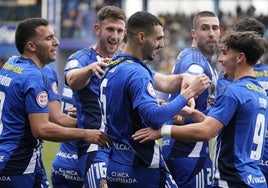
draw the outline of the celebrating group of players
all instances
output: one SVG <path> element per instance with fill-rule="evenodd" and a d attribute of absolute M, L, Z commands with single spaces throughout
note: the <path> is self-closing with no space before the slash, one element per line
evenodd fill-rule
<path fill-rule="evenodd" d="M 16 46 L 21 56 L 11 56 L 0 71 L 1 124 L 0 129 L 0 187 L 19 187 L 22 183 L 26 187 L 49 187 L 44 180 L 45 175 L 41 156 L 42 140 L 62 142 L 52 165 L 52 174 L 51 178 L 53 187 L 84 187 L 88 188 L 107 187 L 111 188 L 128 187 L 164 188 L 171 187 L 267 187 L 266 179 L 268 175 L 266 163 L 265 143 L 268 115 L 267 103 L 268 67 L 261 62 L 261 56 L 265 53 L 264 25 L 252 18 L 243 19 L 221 37 L 218 17 L 213 12 L 203 11 L 196 14 L 193 20 L 192 37 L 192 45 L 179 53 L 172 75 L 165 75 L 154 71 L 146 64 L 147 60 L 153 60 L 158 51 L 164 47 L 164 34 L 163 25 L 157 17 L 145 11 L 138 11 L 127 19 L 123 10 L 114 6 L 106 6 L 98 11 L 98 19 L 93 28 L 97 36 L 96 44 L 76 52 L 67 59 L 64 72 L 65 84 L 61 100 L 59 96 L 57 74 L 47 65 L 56 59 L 56 51 L 59 43 L 50 24 L 44 18 L 31 18 L 21 21 L 16 30 Z M 219 48 L 221 52 L 217 60 L 222 64 L 223 70 L 219 77 L 212 59 Z M 157 100 L 155 89 L 172 95 L 164 103 Z M 216 136 L 216 143 L 213 163 L 211 159 L 209 141 Z M 163 137 L 162 147 L 156 140 Z M 125 37 L 127 42 L 122 47 L 122 42 Z"/>

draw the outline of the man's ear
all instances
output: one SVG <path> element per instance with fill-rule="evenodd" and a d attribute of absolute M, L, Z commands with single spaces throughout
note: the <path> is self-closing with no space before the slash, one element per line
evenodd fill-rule
<path fill-rule="evenodd" d="M 241 54 L 240 52 L 237 58 L 237 60 L 239 64 L 244 61 L 246 57 L 244 53 L 241 52 Z"/>
<path fill-rule="evenodd" d="M 97 23 L 96 22 L 93 26 L 93 28 L 97 36 L 99 35 L 100 29 L 100 25 Z"/>
<path fill-rule="evenodd" d="M 138 33 L 137 34 L 137 38 L 140 43 L 143 43 L 145 35 L 144 32 L 140 32 Z"/>
<path fill-rule="evenodd" d="M 30 50 L 31 51 L 35 51 L 36 49 L 35 50 L 35 45 L 32 41 L 28 41 L 26 44 L 26 48 Z"/>
<path fill-rule="evenodd" d="M 192 37 L 195 38 L 196 33 L 194 29 L 192 29 L 191 32 Z"/>

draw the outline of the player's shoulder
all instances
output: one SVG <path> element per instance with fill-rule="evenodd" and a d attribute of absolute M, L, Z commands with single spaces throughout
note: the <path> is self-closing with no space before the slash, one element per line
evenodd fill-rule
<path fill-rule="evenodd" d="M 83 59 L 87 58 L 92 59 L 92 58 L 96 59 L 97 54 L 98 55 L 95 50 L 94 50 L 91 48 L 85 48 L 80 50 L 79 50 L 70 55 L 68 59 L 67 58 L 67 62 L 74 59 Z"/>
<path fill-rule="evenodd" d="M 42 70 L 44 71 L 42 72 L 49 73 L 53 73 L 54 70 L 52 69 L 53 68 L 48 65 L 45 65 Z"/>

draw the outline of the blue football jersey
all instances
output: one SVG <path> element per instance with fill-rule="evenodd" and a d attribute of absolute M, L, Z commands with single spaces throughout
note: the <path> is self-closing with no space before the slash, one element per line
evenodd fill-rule
<path fill-rule="evenodd" d="M 187 73 L 195 75 L 202 73 L 206 74 L 210 78 L 212 82 L 212 87 L 209 91 L 208 89 L 201 93 L 195 101 L 197 103 L 195 108 L 200 111 L 204 111 L 210 107 L 208 103 L 208 97 L 215 97 L 216 94 L 215 89 L 217 81 L 218 76 L 216 70 L 212 64 L 208 60 L 205 56 L 194 47 L 189 47 L 184 50 L 178 55 L 174 69 L 173 74 L 183 73 Z M 178 141 L 169 137 L 163 137 L 163 151 L 165 159 L 177 157 L 209 157 L 209 147 L 208 142 L 188 142 Z M 176 93 L 171 95 L 169 100 L 171 101 L 180 93 Z M 212 93 L 208 92 L 212 90 Z"/>
<path fill-rule="evenodd" d="M 268 96 L 268 65 L 267 65 L 263 63 L 259 63 L 254 66 L 254 74 L 256 78 L 259 83 L 265 90 Z"/>
<path fill-rule="evenodd" d="M 244 77 L 228 85 L 224 93 L 218 97 L 214 106 L 209 111 L 208 116 L 211 116 L 223 123 L 224 127 L 217 136 L 215 150 L 215 185 L 234 187 L 266 187 L 266 181 L 261 171 L 258 167 L 262 155 L 264 144 L 264 139 L 266 130 L 268 114 L 267 106 L 268 100 L 265 90 L 260 86 L 255 78 L 251 77 Z"/>
<path fill-rule="evenodd" d="M 230 78 L 224 76 L 224 72 L 222 70 L 219 74 L 218 80 L 217 82 L 217 86 L 216 91 L 217 89 L 217 97 L 222 94 L 223 94 L 227 86 L 227 85 L 231 84 L 233 80 Z"/>
<path fill-rule="evenodd" d="M 45 74 L 36 66 L 32 60 L 19 57 L 11 57 L 0 71 L 0 85 L 1 107 L 0 141 L 0 173 L 4 175 L 16 175 L 30 173 L 34 172 L 39 166 L 39 160 L 41 145 L 41 140 L 36 139 L 32 134 L 28 116 L 31 113 L 48 113 L 48 96 L 46 82 L 47 79 Z"/>
<path fill-rule="evenodd" d="M 46 75 L 47 79 L 46 84 L 48 87 L 47 89 L 48 93 L 49 101 L 57 100 L 60 101 L 60 99 L 58 91 L 58 80 L 57 75 L 54 69 L 53 69 L 48 65 L 46 65 L 42 70 L 45 75 Z"/>
<path fill-rule="evenodd" d="M 98 101 L 99 90 L 100 80 L 97 76 L 93 75 L 92 76 L 88 85 L 82 89 L 77 91 L 73 91 L 73 95 L 75 103 L 77 110 L 77 119 L 79 128 L 94 129 L 100 129 L 102 124 L 101 123 L 101 116 L 100 107 Z M 102 59 L 93 48 L 86 48 L 76 52 L 70 56 L 67 60 L 65 68 L 65 75 L 69 70 L 75 69 L 82 68 L 90 64 L 98 61 Z M 78 147 L 79 155 L 85 154 L 90 146 L 90 143 L 83 141 L 78 141 Z M 98 146 L 93 148 L 98 149 Z"/>
<path fill-rule="evenodd" d="M 181 110 L 186 104 L 186 100 L 180 95 L 171 102 L 164 105 L 158 106 L 153 84 L 152 72 L 150 70 L 145 64 L 134 57 L 126 54 L 119 54 L 114 58 L 115 66 L 111 62 L 111 68 L 104 77 L 101 84 L 100 95 L 101 108 L 103 117 L 102 119 L 105 125 L 107 133 L 113 142 L 110 154 L 109 159 L 125 165 L 139 166 L 155 168 L 159 168 L 161 157 L 160 149 L 159 145 L 156 141 L 152 141 L 141 144 L 132 140 L 132 135 L 138 130 L 147 127 L 151 127 L 155 129 L 159 128 Z"/>
<path fill-rule="evenodd" d="M 267 65 L 263 63 L 259 63 L 254 66 L 254 75 L 255 75 L 257 80 L 262 87 L 266 90 L 267 96 L 268 94 L 268 65 Z M 268 181 L 268 130 L 266 130 L 265 143 L 264 151 L 263 155 L 261 159 L 260 165 L 261 169 L 264 174 L 266 178 L 266 181 Z"/>

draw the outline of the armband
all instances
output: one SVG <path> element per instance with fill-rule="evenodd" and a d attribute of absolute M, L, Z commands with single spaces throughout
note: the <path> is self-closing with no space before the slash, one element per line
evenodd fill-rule
<path fill-rule="evenodd" d="M 161 129 L 161 134 L 163 138 L 163 136 L 167 136 L 171 137 L 171 130 L 172 126 L 170 125 L 163 125 Z"/>

